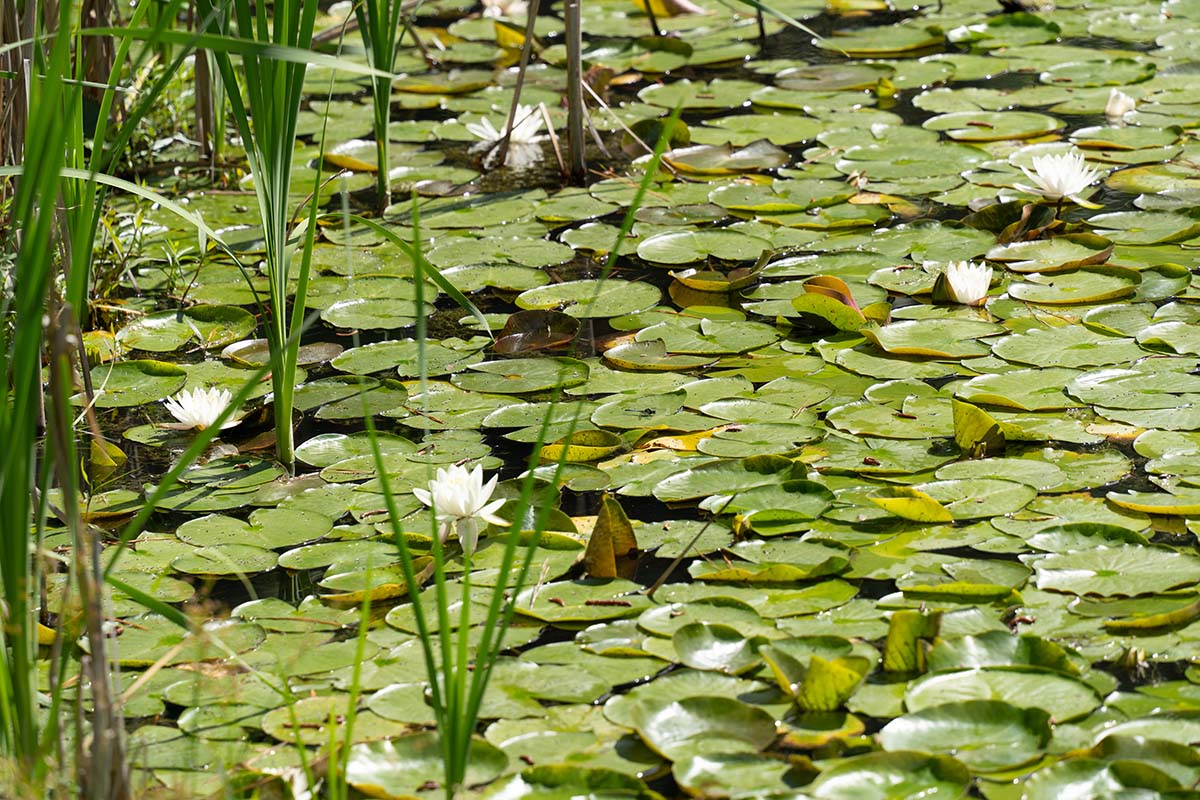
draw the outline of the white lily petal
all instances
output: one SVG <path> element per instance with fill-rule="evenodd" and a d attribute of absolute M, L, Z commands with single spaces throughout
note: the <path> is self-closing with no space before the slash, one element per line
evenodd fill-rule
<path fill-rule="evenodd" d="M 1018 185 L 1023 190 L 1042 195 L 1046 200 L 1055 201 L 1080 193 L 1098 180 L 1102 173 L 1088 165 L 1082 153 L 1074 150 L 1066 153 L 1032 157 L 1032 170 L 1021 165 L 1021 170 L 1037 187 Z"/>
<path fill-rule="evenodd" d="M 993 269 L 982 264 L 977 264 L 967 261 L 950 263 L 946 271 L 947 290 L 952 301 L 970 306 L 981 305 L 986 301 Z"/>
<path fill-rule="evenodd" d="M 504 497 L 488 502 L 498 483 L 498 476 L 494 475 L 485 484 L 483 469 L 477 465 L 472 471 L 458 464 L 438 469 L 435 478 L 430 481 L 427 488 L 413 488 L 413 493 L 422 503 L 433 508 L 437 521 L 442 525 L 440 535 L 444 538 L 452 527 L 458 528 L 464 549 L 473 549 L 480 522 L 507 526 L 508 522 L 494 514 L 505 502 Z"/>
<path fill-rule="evenodd" d="M 518 104 L 513 120 L 514 122 L 505 158 L 505 166 L 518 169 L 531 166 L 541 161 L 544 156 L 540 144 L 547 136 L 540 134 L 544 120 L 540 107 L 535 107 Z M 480 143 L 471 148 L 472 152 L 490 150 L 485 158 L 485 165 L 490 167 L 495 156 L 493 147 L 503 139 L 507 122 L 506 116 L 498 128 L 489 118 L 484 118 L 476 123 L 467 123 L 465 127 L 471 134 L 480 139 Z"/>
<path fill-rule="evenodd" d="M 478 524 L 474 518 L 461 520 L 456 524 L 456 528 L 460 544 L 464 552 L 469 554 L 474 552 L 476 548 L 479 536 Z"/>
<path fill-rule="evenodd" d="M 1137 102 L 1134 98 L 1128 95 L 1116 88 L 1111 88 L 1109 96 L 1105 108 L 1105 115 L 1111 121 L 1121 121 L 1125 114 L 1136 110 Z"/>
<path fill-rule="evenodd" d="M 183 391 L 172 397 L 164 400 L 164 407 L 178 422 L 168 423 L 166 427 L 184 430 L 191 429 L 204 430 L 214 425 L 233 400 L 233 394 L 228 390 L 213 387 L 206 389 L 198 388 Z M 240 415 L 235 414 L 220 426 L 224 429 L 240 424 Z"/>
<path fill-rule="evenodd" d="M 479 509 L 477 517 L 491 524 L 506 527 L 511 523 L 494 513 L 505 504 L 505 499 L 501 498 Z"/>

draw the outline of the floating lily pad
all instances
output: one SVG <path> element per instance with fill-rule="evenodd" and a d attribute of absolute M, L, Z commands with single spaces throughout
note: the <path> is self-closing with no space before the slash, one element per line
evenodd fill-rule
<path fill-rule="evenodd" d="M 1048 712 L 1053 721 L 1062 722 L 1084 716 L 1100 705 L 1100 698 L 1091 687 L 1079 680 L 1054 673 L 1027 669 L 986 668 L 929 674 L 911 683 L 905 696 L 905 704 L 910 712 L 917 712 L 949 702 L 973 700 L 999 700 L 1020 708 L 1035 708 Z"/>
<path fill-rule="evenodd" d="M 1007 111 L 1003 112 L 965 111 L 936 116 L 923 123 L 926 129 L 945 132 L 951 139 L 970 142 L 987 142 L 1008 139 L 1027 139 L 1042 136 L 1060 129 L 1064 125 L 1061 121 L 1051 116 L 1030 112 Z"/>
<path fill-rule="evenodd" d="M 1143 546 L 1115 544 L 1090 548 L 1084 551 L 1050 555 L 1033 561 L 1038 587 L 1082 595 L 1088 594 L 1129 596 L 1155 593 L 1200 582 L 1200 557 L 1175 552 L 1169 549 Z"/>
<path fill-rule="evenodd" d="M 92 368 L 91 377 L 94 390 L 94 402 L 97 407 L 110 408 L 135 406 L 167 398 L 183 387 L 187 379 L 186 371 L 171 363 L 151 360 L 135 360 L 99 365 Z M 82 403 L 81 395 L 73 399 Z"/>
<path fill-rule="evenodd" d="M 1049 715 L 1040 709 L 1019 708 L 1000 701 L 984 700 L 971 700 L 962 702 L 948 702 L 897 718 L 884 727 L 880 734 L 880 740 L 886 751 L 917 749 L 951 755 L 976 770 L 993 771 L 1015 766 L 1031 761 L 1043 751 L 1050 738 Z"/>
<path fill-rule="evenodd" d="M 117 340 L 123 347 L 155 352 L 171 352 L 195 339 L 204 348 L 222 347 L 245 337 L 254 330 L 255 322 L 253 315 L 243 309 L 233 306 L 218 306 L 198 305 L 186 309 L 160 312 L 137 319 L 118 331 Z"/>
<path fill-rule="evenodd" d="M 530 309 L 556 309 L 573 317 L 582 318 L 613 317 L 644 310 L 653 307 L 661 298 L 660 291 L 649 283 L 608 280 L 582 280 L 550 285 L 525 291 L 515 301 L 520 307 Z"/>
<path fill-rule="evenodd" d="M 1034 273 L 1025 276 L 1027 282 L 1009 284 L 1008 292 L 1011 297 L 1028 302 L 1052 305 L 1063 305 L 1106 302 L 1133 294 L 1142 280 L 1136 271 L 1118 267 L 1095 267 L 1068 272 L 1057 272 L 1048 274 Z"/>
<path fill-rule="evenodd" d="M 643 240 L 637 247 L 639 257 L 652 262 L 671 265 L 691 263 L 713 257 L 731 261 L 755 260 L 770 245 L 766 240 L 728 229 L 718 229 L 707 231 L 685 231 L 661 233 Z"/>
<path fill-rule="evenodd" d="M 907 25 L 881 29 L 866 28 L 855 30 L 847 30 L 835 31 L 832 36 L 817 40 L 818 47 L 856 57 L 870 57 L 891 55 L 929 49 L 941 45 L 944 41 L 942 32 L 935 27 L 923 28 L 916 25 Z"/>
<path fill-rule="evenodd" d="M 421 732 L 394 739 L 356 744 L 352 747 L 347 761 L 345 778 L 348 784 L 365 793 L 390 797 L 413 797 L 428 783 L 439 783 L 444 777 L 441 745 L 435 732 Z M 508 759 L 497 747 L 480 740 L 471 740 L 469 747 L 471 752 L 465 779 L 472 784 L 487 782 L 500 774 L 507 765 Z"/>
<path fill-rule="evenodd" d="M 941 800 L 962 797 L 970 781 L 970 771 L 964 764 L 950 757 L 912 751 L 875 752 L 852 757 L 821 773 L 808 790 L 813 797 L 829 800 L 851 796 L 865 800 L 892 800 L 896 798 L 917 796 Z"/>
<path fill-rule="evenodd" d="M 564 388 L 582 383 L 587 377 L 587 365 L 574 359 L 560 357 L 548 359 L 529 358 L 482 362 L 468 366 L 469 371 L 452 376 L 452 383 L 461 389 L 508 394 L 528 393 L 553 388 Z"/>
<path fill-rule="evenodd" d="M 720 697 L 691 697 L 679 700 L 655 701 L 643 700 L 635 709 L 634 720 L 638 734 L 655 751 L 672 760 L 691 755 L 754 752 L 764 749 L 776 736 L 775 722 L 766 711 L 735 699 Z"/>

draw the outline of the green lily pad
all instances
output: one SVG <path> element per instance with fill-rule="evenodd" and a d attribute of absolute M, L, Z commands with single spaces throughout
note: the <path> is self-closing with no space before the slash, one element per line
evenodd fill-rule
<path fill-rule="evenodd" d="M 880 741 L 886 751 L 917 749 L 954 756 L 973 769 L 985 772 L 1011 768 L 1033 760 L 1043 752 L 1050 738 L 1049 714 L 1039 708 L 1018 708 L 1002 701 L 986 700 L 969 700 L 961 702 L 948 702 L 894 719 L 880 731 Z"/>
<path fill-rule="evenodd" d="M 817 46 L 823 49 L 839 52 L 852 57 L 874 57 L 892 55 L 928 49 L 942 45 L 944 40 L 941 30 L 935 27 L 924 28 L 917 25 L 899 25 L 886 28 L 868 28 L 834 31 L 832 35 L 817 41 Z"/>
<path fill-rule="evenodd" d="M 1111 254 L 1114 246 L 1112 242 L 1104 238 L 1088 234 L 1071 234 L 1047 240 L 1011 243 L 994 247 L 987 252 L 988 260 L 1005 262 L 1006 268 L 1021 273 L 1035 272 L 1042 273 L 1055 272 L 1103 263 Z"/>
<path fill-rule="evenodd" d="M 1037 329 L 1004 337 L 992 345 L 992 354 L 1009 361 L 1043 367 L 1058 367 L 1079 368 L 1120 364 L 1140 358 L 1145 352 L 1132 338 L 1103 335 L 1079 326 L 1066 326 L 1061 328 Z"/>
<path fill-rule="evenodd" d="M 181 555 L 172 560 L 171 567 L 179 572 L 195 575 L 229 577 L 251 575 L 271 569 L 276 565 L 277 557 L 275 553 L 261 547 L 248 544 L 232 543 L 221 543 L 198 548 L 190 553 Z"/>
<path fill-rule="evenodd" d="M 699 622 L 686 625 L 676 629 L 671 640 L 683 664 L 694 669 L 715 670 L 735 675 L 748 671 L 761 663 L 754 640 L 745 638 L 736 628 L 725 625 Z"/>
<path fill-rule="evenodd" d="M 117 334 L 117 340 L 123 347 L 155 352 L 171 352 L 195 339 L 202 348 L 222 347 L 244 338 L 252 333 L 256 324 L 253 314 L 234 306 L 197 305 L 186 309 L 160 312 L 139 318 L 124 326 Z"/>
<path fill-rule="evenodd" d="M 429 783 L 439 784 L 445 778 L 442 763 L 442 747 L 435 732 L 421 732 L 394 739 L 361 743 L 352 746 L 346 765 L 345 778 L 348 784 L 369 795 L 391 797 L 415 797 Z M 473 739 L 469 746 L 470 755 L 465 781 L 470 784 L 486 783 L 501 774 L 507 765 L 509 759 L 501 750 L 482 740 Z"/>
<path fill-rule="evenodd" d="M 695 175 L 728 175 L 776 168 L 785 165 L 788 161 L 787 153 L 764 139 L 739 148 L 728 144 L 716 145 L 699 145 L 671 150 L 663 155 L 663 160 L 676 170 Z"/>
<path fill-rule="evenodd" d="M 523 590 L 517 598 L 517 613 L 547 622 L 591 622 L 635 616 L 645 610 L 650 604 L 649 600 L 638 591 L 641 587 L 629 581 L 589 579 L 551 583 Z"/>
<path fill-rule="evenodd" d="M 1054 305 L 1064 305 L 1106 302 L 1133 294 L 1141 283 L 1141 275 L 1133 270 L 1110 266 L 1044 274 L 1035 272 L 1025 276 L 1026 282 L 1009 284 L 1008 291 L 1010 297 L 1027 302 Z"/>
<path fill-rule="evenodd" d="M 909 751 L 874 752 L 852 757 L 822 772 L 806 790 L 811 796 L 825 800 L 838 800 L 849 797 L 859 800 L 899 800 L 903 798 L 919 797 L 934 800 L 952 800 L 963 796 L 970 782 L 971 773 L 964 764 L 948 756 Z"/>
<path fill-rule="evenodd" d="M 295 546 L 322 537 L 333 528 L 333 520 L 313 512 L 281 509 L 260 509 L 253 512 L 247 522 L 221 515 L 210 515 L 188 521 L 179 527 L 177 534 L 181 541 L 201 547 L 225 544 L 253 545 L 268 550 Z"/>
<path fill-rule="evenodd" d="M 660 301 L 661 295 L 657 288 L 646 283 L 607 279 L 603 280 L 583 280 L 549 285 L 525 291 L 516 298 L 516 304 L 522 308 L 531 309 L 557 309 L 571 316 L 581 318 L 598 318 L 613 317 L 645 310 L 652 307 Z"/>
<path fill-rule="evenodd" d="M 1074 758 L 1057 763 L 1039 771 L 1026 783 L 1022 796 L 1028 800 L 1051 800 L 1068 796 L 1106 797 L 1137 796 L 1150 798 L 1169 797 L 1178 786 L 1178 782 L 1154 767 L 1134 761 L 1120 761 L 1111 763 L 1091 758 Z"/>
<path fill-rule="evenodd" d="M 988 345 L 979 340 L 1000 333 L 1001 329 L 991 323 L 975 320 L 949 318 L 897 322 L 881 327 L 865 327 L 860 331 L 878 347 L 892 354 L 947 358 L 966 358 L 985 355 L 990 352 Z"/>
<path fill-rule="evenodd" d="M 718 229 L 703 231 L 670 231 L 654 235 L 642 241 L 637 248 L 638 256 L 653 263 L 673 265 L 692 263 L 713 257 L 728 261 L 746 261 L 755 259 L 771 245 L 766 240 L 728 229 Z"/>
<path fill-rule="evenodd" d="M 1020 708 L 1037 708 L 1049 713 L 1052 721 L 1059 723 L 1085 716 L 1100 705 L 1101 700 L 1093 688 L 1079 680 L 1055 673 L 1028 669 L 983 668 L 930 674 L 911 682 L 905 696 L 905 704 L 910 712 L 917 712 L 949 702 L 976 700 L 999 700 Z"/>
<path fill-rule="evenodd" d="M 1141 245 L 1180 241 L 1200 234 L 1200 221 L 1186 214 L 1175 212 L 1126 211 L 1102 214 L 1089 218 L 1089 223 L 1097 235 L 1107 238 L 1119 245 Z"/>
<path fill-rule="evenodd" d="M 1001 406 L 1026 411 L 1047 411 L 1078 407 L 1064 389 L 1080 374 L 1077 370 L 1058 368 L 1026 369 L 981 376 L 968 380 L 956 389 L 956 396 L 969 402 Z"/>
<path fill-rule="evenodd" d="M 467 366 L 469 371 L 454 375 L 451 380 L 454 386 L 469 391 L 483 391 L 505 394 L 516 394 L 534 392 L 554 388 L 564 388 L 580 384 L 586 380 L 588 372 L 587 365 L 574 359 L 560 357 L 556 358 L 526 358 L 483 362 Z"/>
<path fill-rule="evenodd" d="M 183 387 L 187 379 L 187 372 L 176 365 L 167 362 L 150 360 L 133 360 L 109 364 L 100 364 L 92 368 L 91 375 L 95 406 L 102 408 L 112 408 L 136 406 L 167 398 Z M 82 395 L 76 395 L 72 400 L 83 403 Z"/>
<path fill-rule="evenodd" d="M 1063 127 L 1063 122 L 1053 117 L 1032 112 L 1014 111 L 995 112 L 983 111 L 966 111 L 940 115 L 927 120 L 923 125 L 926 129 L 944 132 L 953 140 L 972 142 L 988 142 L 1009 139 L 1028 139 L 1046 135 Z"/>
<path fill-rule="evenodd" d="M 1094 547 L 1083 551 L 1049 555 L 1033 561 L 1038 587 L 1082 595 L 1089 594 L 1130 596 L 1155 593 L 1200 582 L 1200 557 L 1177 552 L 1164 548 L 1120 544 Z"/>
<path fill-rule="evenodd" d="M 634 722 L 638 733 L 653 750 L 674 761 L 689 755 L 728 754 L 761 751 L 776 738 L 776 727 L 773 717 L 764 710 L 732 698 L 720 697 L 690 697 L 679 700 L 642 701 L 634 708 Z"/>
<path fill-rule="evenodd" d="M 642 781 L 612 769 L 554 764 L 528 768 L 504 781 L 493 784 L 487 795 L 524 800 L 596 800 L 616 795 L 634 800 L 662 800 L 662 796 L 648 789 Z M 535 755 L 540 756 L 546 752 L 546 742 L 540 742 Z M 571 747 L 572 755 L 577 754 L 582 748 Z"/>

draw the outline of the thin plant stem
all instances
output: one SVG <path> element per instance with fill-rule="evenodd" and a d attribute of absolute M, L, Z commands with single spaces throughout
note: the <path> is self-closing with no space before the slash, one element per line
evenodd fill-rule
<path fill-rule="evenodd" d="M 567 62 L 566 93 L 568 113 L 567 130 L 568 172 L 571 181 L 578 184 L 582 182 L 586 174 L 585 139 L 584 133 L 586 109 L 583 98 L 582 43 L 582 19 L 581 0 L 565 0 L 563 13 L 566 31 Z"/>

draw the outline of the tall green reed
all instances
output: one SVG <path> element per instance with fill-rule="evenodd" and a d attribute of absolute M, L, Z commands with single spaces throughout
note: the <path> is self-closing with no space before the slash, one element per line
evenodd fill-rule
<path fill-rule="evenodd" d="M 254 183 L 264 237 L 268 292 L 266 338 L 269 346 L 278 459 L 291 471 L 295 463 L 292 420 L 298 355 L 308 284 L 311 241 L 316 227 L 310 223 L 298 265 L 294 295 L 289 303 L 289 285 L 296 251 L 289 239 L 292 229 L 291 171 L 297 124 L 307 64 L 305 60 L 285 60 L 277 57 L 273 48 L 310 49 L 318 6 L 317 0 L 279 0 L 272 5 L 270 18 L 267 3 L 233 0 L 233 14 L 238 36 L 262 46 L 241 51 L 241 81 L 228 50 L 214 50 L 216 62 L 245 150 Z M 231 39 L 227 18 L 211 0 L 197 0 L 197 7 L 208 33 Z M 314 220 L 317 194 L 314 190 L 310 220 Z"/>
<path fill-rule="evenodd" d="M 365 48 L 369 65 L 382 73 L 372 78 L 371 91 L 373 110 L 373 127 L 377 156 L 376 191 L 378 208 L 382 211 L 391 201 L 389 151 L 389 131 L 392 76 L 398 44 L 407 26 L 401 26 L 407 4 L 401 0 L 360 0 L 353 5 L 359 31 Z"/>
<path fill-rule="evenodd" d="M 18 782 L 33 792 L 120 798 L 129 796 L 119 698 L 112 691 L 104 629 L 104 578 L 146 606 L 187 627 L 188 621 L 182 613 L 109 576 L 121 549 L 102 566 L 93 530 L 85 524 L 79 497 L 83 487 L 71 394 L 80 369 L 86 377 L 75 315 L 87 311 L 95 236 L 106 191 L 113 186 L 147 197 L 190 220 L 208 239 L 216 238 L 202 221 L 156 193 L 97 170 L 117 164 L 137 125 L 167 84 L 177 62 L 122 110 L 122 123 L 109 130 L 108 112 L 163 30 L 142 27 L 86 32 L 116 37 L 116 59 L 100 97 L 100 123 L 94 133 L 83 130 L 80 67 L 72 62 L 83 34 L 76 2 L 63 2 L 57 20 L 42 20 L 37 3 L 25 5 L 33 48 L 24 164 L 0 168 L 0 175 L 14 177 L 17 187 L 11 211 L 15 251 L 0 275 L 4 288 L 0 301 L 0 438 L 6 444 L 0 465 L 0 579 L 5 624 L 0 627 L 0 754 L 15 764 Z M 60 606 L 60 633 L 50 651 L 50 691 L 39 696 L 37 596 L 41 585 L 40 533 L 51 510 L 71 528 L 74 546 L 68 588 L 79 596 L 79 614 Z M 88 642 L 82 666 L 92 706 L 87 725 L 61 725 L 64 684 L 74 652 L 73 643 L 84 632 Z M 219 425 L 198 436 L 125 533 L 125 542 L 141 530 L 161 495 L 219 431 Z M 153 0 L 140 0 L 129 24 L 144 23 Z M 50 391 L 42 396 L 42 361 L 50 363 Z M 250 380 L 226 415 L 256 387 Z M 53 505 L 47 501 L 54 483 L 61 491 Z M 44 425 L 49 439 L 40 447 L 38 431 Z M 82 712 L 62 716 L 82 723 Z M 164 8 L 179 10 L 179 2 L 168 2 Z M 147 43 L 130 56 L 136 41 Z M 74 692 L 81 704 L 85 692 Z"/>
<path fill-rule="evenodd" d="M 67 257 L 65 298 L 83 317 L 87 312 L 93 274 L 92 263 L 103 218 L 108 186 L 91 178 L 94 174 L 115 174 L 139 127 L 161 101 L 175 74 L 191 51 L 190 46 L 178 48 L 172 60 L 139 90 L 132 87 L 158 54 L 159 43 L 167 39 L 174 19 L 184 6 L 184 0 L 139 0 L 134 4 L 127 24 L 119 28 L 85 29 L 76 18 L 73 28 L 75 52 L 83 52 L 86 38 L 111 37 L 115 43 L 113 63 L 99 97 L 95 130 L 87 130 L 83 114 L 75 114 L 60 141 L 66 146 L 65 166 L 80 173 L 63 181 L 62 212 L 66 229 L 65 248 Z M 73 70 L 74 79 L 82 82 L 84 66 L 78 58 Z"/>
<path fill-rule="evenodd" d="M 0 461 L 0 579 L 4 605 L 0 641 L 0 751 L 17 761 L 26 779 L 34 786 L 44 783 L 48 770 L 37 705 L 37 621 L 33 579 L 35 568 L 31 547 L 35 510 L 32 499 L 36 489 L 46 487 L 44 470 L 39 479 L 37 434 L 42 413 L 41 375 L 44 319 L 54 271 L 53 238 L 61 168 L 66 154 L 61 145 L 77 105 L 78 87 L 63 80 L 70 75 L 71 41 L 68 35 L 51 36 L 45 53 L 38 47 L 36 76 L 27 87 L 29 100 L 25 134 L 25 172 L 18 181 L 11 211 L 13 229 L 20 232 L 14 259 L 4 275 L 0 297 L 0 440 L 5 443 Z M 58 10 L 57 31 L 70 31 L 75 5 L 65 1 Z"/>

